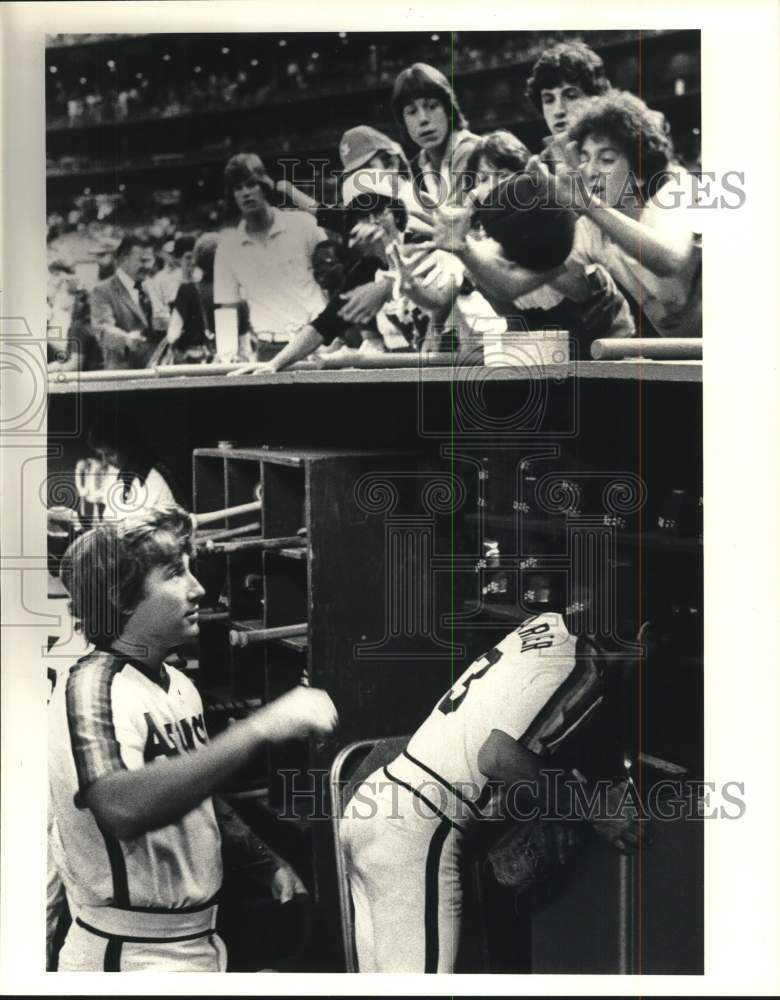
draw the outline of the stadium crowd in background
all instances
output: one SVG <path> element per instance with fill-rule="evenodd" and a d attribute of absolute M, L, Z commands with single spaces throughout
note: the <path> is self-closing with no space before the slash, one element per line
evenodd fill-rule
<path fill-rule="evenodd" d="M 257 153 L 239 153 L 226 164 L 224 201 L 200 205 L 195 213 L 162 212 L 138 225 L 119 227 L 120 212 L 88 195 L 67 215 L 49 215 L 49 355 L 52 370 L 149 367 L 162 363 L 240 361 L 274 371 L 309 354 L 338 350 L 448 350 L 483 330 L 566 328 L 585 358 L 594 338 L 635 334 L 701 336 L 701 239 L 690 176 L 677 162 L 665 119 L 636 96 L 610 86 L 601 57 L 582 42 L 566 41 L 542 50 L 520 99 L 529 98 L 550 132 L 538 157 L 506 129 L 478 135 L 470 131 L 450 82 L 437 68 L 420 62 L 402 69 L 392 85 L 391 104 L 403 145 L 366 123 L 347 128 L 339 145 L 341 161 L 324 170 L 339 192 L 329 205 L 316 202 L 284 177 L 274 179 Z M 654 196 L 672 190 L 683 207 L 669 212 Z"/>

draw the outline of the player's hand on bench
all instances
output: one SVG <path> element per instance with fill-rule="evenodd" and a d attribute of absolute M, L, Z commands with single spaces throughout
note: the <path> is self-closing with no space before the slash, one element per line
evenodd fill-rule
<path fill-rule="evenodd" d="M 294 739 L 301 739 L 310 736 L 326 737 L 334 731 L 338 723 L 338 714 L 330 697 L 324 690 L 300 686 L 286 693 L 255 713 L 252 719 L 259 734 L 265 742 L 279 743 Z"/>

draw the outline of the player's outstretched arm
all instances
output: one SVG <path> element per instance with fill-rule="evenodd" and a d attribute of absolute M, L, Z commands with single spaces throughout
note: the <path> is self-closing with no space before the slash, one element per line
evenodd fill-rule
<path fill-rule="evenodd" d="M 300 687 L 282 696 L 229 728 L 196 753 L 187 754 L 138 769 L 117 771 L 99 778 L 86 790 L 84 798 L 101 828 L 120 839 L 129 839 L 175 822 L 218 789 L 234 772 L 247 763 L 260 746 L 314 735 L 325 736 L 333 731 L 338 721 L 336 709 L 327 693 L 321 690 Z"/>

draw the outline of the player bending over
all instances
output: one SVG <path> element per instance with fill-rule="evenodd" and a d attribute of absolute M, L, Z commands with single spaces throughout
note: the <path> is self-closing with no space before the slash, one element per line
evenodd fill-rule
<path fill-rule="evenodd" d="M 546 786 L 538 780 L 546 758 L 571 740 L 601 702 L 605 689 L 605 665 L 591 640 L 570 634 L 561 614 L 547 613 L 524 622 L 466 670 L 436 706 L 399 756 L 367 777 L 347 804 L 341 828 L 347 851 L 347 868 L 355 916 L 355 941 L 360 972 L 453 972 L 458 951 L 463 904 L 461 870 L 478 822 L 486 822 L 513 801 L 512 809 L 530 817 L 534 809 L 557 810 L 562 806 L 532 792 Z M 596 816 L 592 827 L 620 850 L 632 850 L 640 843 L 643 828 L 616 808 Z"/>

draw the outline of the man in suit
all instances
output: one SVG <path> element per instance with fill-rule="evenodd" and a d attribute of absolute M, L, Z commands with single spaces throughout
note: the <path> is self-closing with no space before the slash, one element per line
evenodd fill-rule
<path fill-rule="evenodd" d="M 115 274 L 94 286 L 91 297 L 91 313 L 94 332 L 103 353 L 104 369 L 133 369 L 146 367 L 159 339 L 152 326 L 152 305 L 144 283 L 154 267 L 154 255 L 150 242 L 142 237 L 128 233 L 121 241 L 116 251 L 117 265 Z"/>

